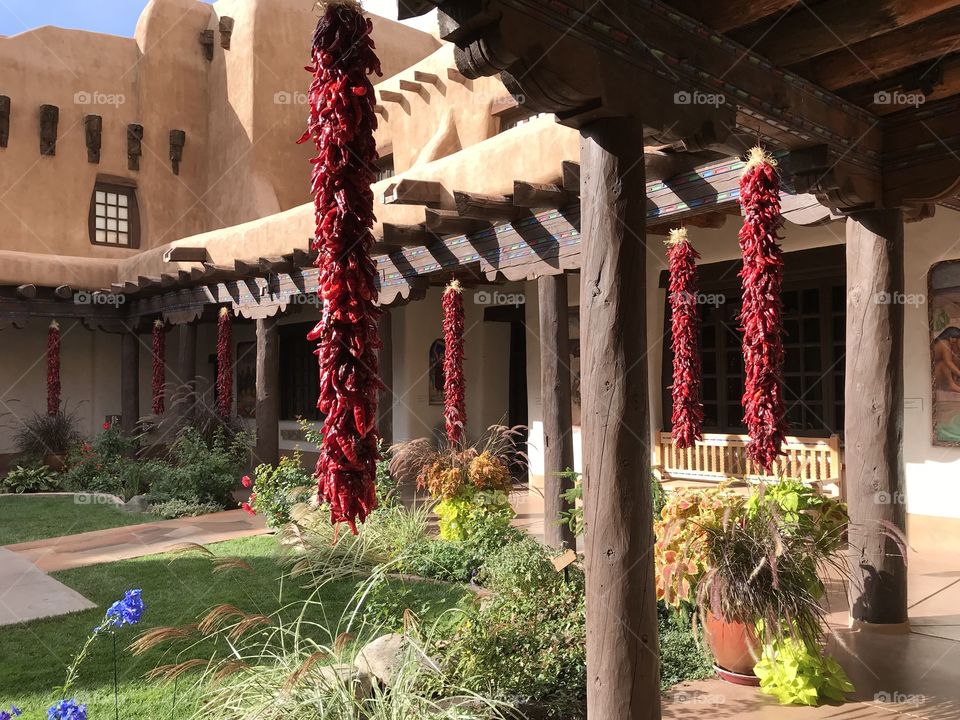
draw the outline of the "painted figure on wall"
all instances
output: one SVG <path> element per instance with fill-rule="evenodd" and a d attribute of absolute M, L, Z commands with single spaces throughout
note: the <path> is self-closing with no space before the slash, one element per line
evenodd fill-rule
<path fill-rule="evenodd" d="M 960 261 L 947 261 L 933 265 L 929 275 L 929 295 L 928 300 L 931 341 L 933 443 L 937 445 L 960 446 Z"/>

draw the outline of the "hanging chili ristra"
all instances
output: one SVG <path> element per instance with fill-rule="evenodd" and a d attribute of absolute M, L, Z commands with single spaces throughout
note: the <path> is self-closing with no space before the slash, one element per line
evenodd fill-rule
<path fill-rule="evenodd" d="M 231 318 L 228 308 L 224 307 L 219 312 L 218 322 L 217 353 L 216 400 L 216 410 L 219 417 L 226 420 L 230 417 L 232 408 L 233 382 L 232 335 Z"/>
<path fill-rule="evenodd" d="M 47 355 L 47 413 L 51 416 L 57 415 L 60 410 L 61 398 L 61 337 L 59 325 L 55 319 L 50 324 L 48 330 Z"/>
<path fill-rule="evenodd" d="M 672 407 L 672 434 L 675 446 L 682 449 L 691 447 L 702 438 L 703 408 L 701 397 L 701 365 L 699 347 L 699 334 L 701 322 L 697 300 L 699 289 L 696 261 L 701 257 L 689 242 L 686 228 L 671 230 L 666 244 L 670 277 L 668 295 L 671 311 L 671 338 L 673 358 Z"/>
<path fill-rule="evenodd" d="M 162 415 L 165 410 L 165 399 L 164 395 L 165 379 L 165 337 L 164 324 L 162 320 L 158 319 L 153 322 L 152 337 L 152 411 L 154 415 Z"/>
<path fill-rule="evenodd" d="M 442 298 L 444 341 L 445 345 L 444 364 L 444 413 L 446 433 L 450 445 L 455 446 L 463 442 L 466 425 L 465 382 L 464 373 L 464 308 L 461 283 L 453 279 L 445 289 Z"/>
<path fill-rule="evenodd" d="M 781 296 L 783 257 L 778 232 L 783 223 L 779 197 L 780 183 L 775 160 L 760 147 L 755 147 L 751 151 L 740 181 L 740 201 L 745 219 L 739 237 L 743 260 L 742 278 L 743 298 L 740 319 L 742 328 L 745 381 L 743 404 L 749 437 L 748 451 L 753 461 L 768 472 L 779 455 L 787 430 L 781 371 L 784 357 Z"/>
<path fill-rule="evenodd" d="M 373 214 L 372 184 L 378 159 L 374 135 L 376 125 L 374 91 L 368 75 L 373 72 L 382 75 L 371 36 L 372 25 L 355 0 L 327 0 L 318 4 L 324 11 L 315 31 L 312 55 L 308 127 L 300 142 L 312 139 L 319 155 L 313 159 L 312 190 L 315 201 L 316 235 L 313 246 L 317 253 L 319 292 L 323 307 L 321 319 L 307 339 L 318 342 L 319 390 L 318 408 L 325 415 L 322 444 L 316 470 L 320 498 L 330 504 L 332 523 L 346 522 L 355 533 L 357 520 L 363 521 L 376 506 L 375 481 L 378 439 L 375 431 L 377 395 L 379 388 L 377 353 L 379 348 L 376 267 L 371 257 Z"/>

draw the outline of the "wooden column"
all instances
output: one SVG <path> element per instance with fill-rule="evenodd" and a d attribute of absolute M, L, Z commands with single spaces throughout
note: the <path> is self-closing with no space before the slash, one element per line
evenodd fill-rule
<path fill-rule="evenodd" d="M 280 404 L 279 381 L 279 334 L 278 329 L 280 314 L 256 320 L 256 454 L 258 463 L 267 463 L 275 465 L 279 462 L 279 426 Z"/>
<path fill-rule="evenodd" d="M 586 571 L 587 661 L 588 716 L 604 720 L 659 720 L 660 704 L 657 617 L 654 575 L 647 364 L 645 246 L 646 199 L 642 135 L 639 122 L 627 119 L 601 120 L 582 129 L 581 160 L 582 235 L 581 307 L 582 408 Z"/>
<path fill-rule="evenodd" d="M 845 484 L 851 523 L 849 533 L 851 581 L 848 589 L 852 619 L 868 623 L 895 624 L 907 622 L 907 578 L 905 562 L 898 544 L 890 536 L 890 526 L 905 530 L 905 490 L 902 448 L 903 418 L 903 332 L 904 320 L 903 219 L 901 210 L 876 210 L 850 215 L 846 221 L 847 298 L 846 317 L 845 414 Z"/>
<path fill-rule="evenodd" d="M 121 426 L 124 433 L 128 435 L 135 435 L 140 417 L 139 388 L 140 363 L 140 344 L 136 330 L 131 330 L 121 333 Z"/>
<path fill-rule="evenodd" d="M 192 415 L 196 400 L 197 350 L 197 325 L 194 321 L 177 325 L 178 349 L 177 384 L 181 389 L 176 393 L 180 407 L 179 416 L 185 419 Z"/>
<path fill-rule="evenodd" d="M 544 470 L 544 536 L 546 544 L 555 548 L 575 548 L 576 540 L 569 526 L 560 524 L 562 513 L 569 511 L 570 505 L 562 495 L 572 487 L 572 481 L 558 475 L 567 469 L 572 469 L 574 463 L 572 421 L 567 277 L 561 274 L 539 277 L 538 282 L 538 302 L 539 314 Z"/>
<path fill-rule="evenodd" d="M 378 356 L 380 378 L 385 387 L 379 394 L 378 401 L 378 432 L 383 443 L 388 447 L 393 444 L 393 359 L 392 336 L 392 312 L 385 307 L 379 322 L 379 334 L 383 345 Z"/>

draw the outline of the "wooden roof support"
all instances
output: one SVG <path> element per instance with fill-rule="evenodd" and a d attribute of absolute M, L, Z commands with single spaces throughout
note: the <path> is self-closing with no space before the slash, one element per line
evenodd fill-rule
<path fill-rule="evenodd" d="M 490 228 L 490 223 L 460 216 L 456 211 L 426 208 L 425 213 L 425 225 L 428 230 L 441 235 L 448 234 L 467 234 Z"/>
<path fill-rule="evenodd" d="M 383 89 L 377 91 L 379 99 L 382 103 L 401 103 L 405 100 L 404 96 L 400 92 Z"/>
<path fill-rule="evenodd" d="M 563 190 L 578 196 L 580 195 L 580 163 L 572 161 L 562 161 L 561 169 Z"/>
<path fill-rule="evenodd" d="M 437 239 L 436 235 L 426 230 L 423 225 L 405 225 L 389 223 L 383 223 L 383 233 L 382 244 L 389 246 L 410 247 L 425 246 Z"/>
<path fill-rule="evenodd" d="M 280 258 L 265 258 L 261 257 L 258 261 L 259 269 L 262 274 L 278 274 L 282 272 L 291 272 L 294 268 L 294 264 L 290 261 Z"/>
<path fill-rule="evenodd" d="M 486 195 L 454 190 L 454 198 L 458 214 L 462 217 L 479 220 L 498 221 L 514 220 L 529 213 L 525 210 L 514 205 L 513 196 L 495 195 Z"/>
<path fill-rule="evenodd" d="M 409 178 L 403 178 L 392 184 L 385 191 L 382 198 L 383 204 L 418 205 L 425 205 L 429 207 L 436 207 L 440 205 L 444 193 L 444 189 L 441 183 L 434 181 L 420 180 Z"/>
<path fill-rule="evenodd" d="M 260 274 L 260 268 L 259 264 L 236 259 L 234 262 L 234 269 L 236 274 L 243 277 L 252 277 Z"/>
<path fill-rule="evenodd" d="M 530 208 L 559 208 L 576 201 L 577 197 L 574 193 L 569 192 L 554 184 L 541 184 L 522 181 L 514 181 L 513 204 L 519 207 Z"/>
<path fill-rule="evenodd" d="M 37 287 L 33 284 L 21 284 L 16 289 L 17 294 L 20 298 L 27 299 L 34 299 L 37 295 Z"/>
<path fill-rule="evenodd" d="M 308 251 L 297 249 L 291 253 L 292 260 L 296 267 L 302 268 L 313 266 L 319 253 L 312 250 Z"/>
<path fill-rule="evenodd" d="M 672 0 L 671 4 L 675 9 L 700 21 L 714 29 L 723 32 L 744 26 L 772 15 L 791 9 L 797 4 L 795 0 L 726 0 L 722 2 L 703 2 L 703 0 Z"/>
<path fill-rule="evenodd" d="M 209 258 L 208 250 L 204 247 L 174 246 L 163 253 L 163 262 L 207 262 Z"/>
<path fill-rule="evenodd" d="M 427 94 L 427 92 L 420 82 L 404 79 L 400 79 L 399 84 L 400 90 L 412 92 L 419 94 Z"/>
<path fill-rule="evenodd" d="M 378 103 L 379 104 L 375 104 L 374 109 L 375 113 L 385 118 L 387 117 L 387 113 L 386 109 L 383 105 Z"/>
<path fill-rule="evenodd" d="M 144 276 L 138 276 L 137 284 L 139 289 L 142 290 L 160 286 L 161 282 L 160 277 Z"/>
<path fill-rule="evenodd" d="M 179 274 L 167 273 L 162 273 L 160 277 L 160 284 L 162 288 L 174 287 L 179 284 Z"/>
<path fill-rule="evenodd" d="M 472 82 L 456 68 L 447 68 L 447 79 L 462 85 L 468 86 Z"/>
<path fill-rule="evenodd" d="M 60 285 L 55 288 L 53 293 L 55 298 L 59 300 L 69 300 L 73 298 L 73 289 L 68 285 Z"/>
<path fill-rule="evenodd" d="M 419 82 L 423 83 L 427 83 L 435 85 L 439 85 L 439 76 L 435 74 L 418 70 L 414 70 L 414 79 Z"/>

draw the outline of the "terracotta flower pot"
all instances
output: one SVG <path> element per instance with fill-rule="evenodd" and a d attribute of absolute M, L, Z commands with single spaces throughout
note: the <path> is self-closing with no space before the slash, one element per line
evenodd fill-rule
<path fill-rule="evenodd" d="M 760 656 L 760 644 L 752 627 L 736 621 L 726 621 L 708 612 L 704 626 L 704 633 L 713 654 L 719 675 L 722 679 L 740 684 L 758 684 L 753 672 L 753 668 Z"/>
<path fill-rule="evenodd" d="M 58 472 L 64 469 L 65 465 L 65 456 L 61 454 L 55 454 L 51 453 L 44 456 L 44 464 L 52 470 Z"/>

